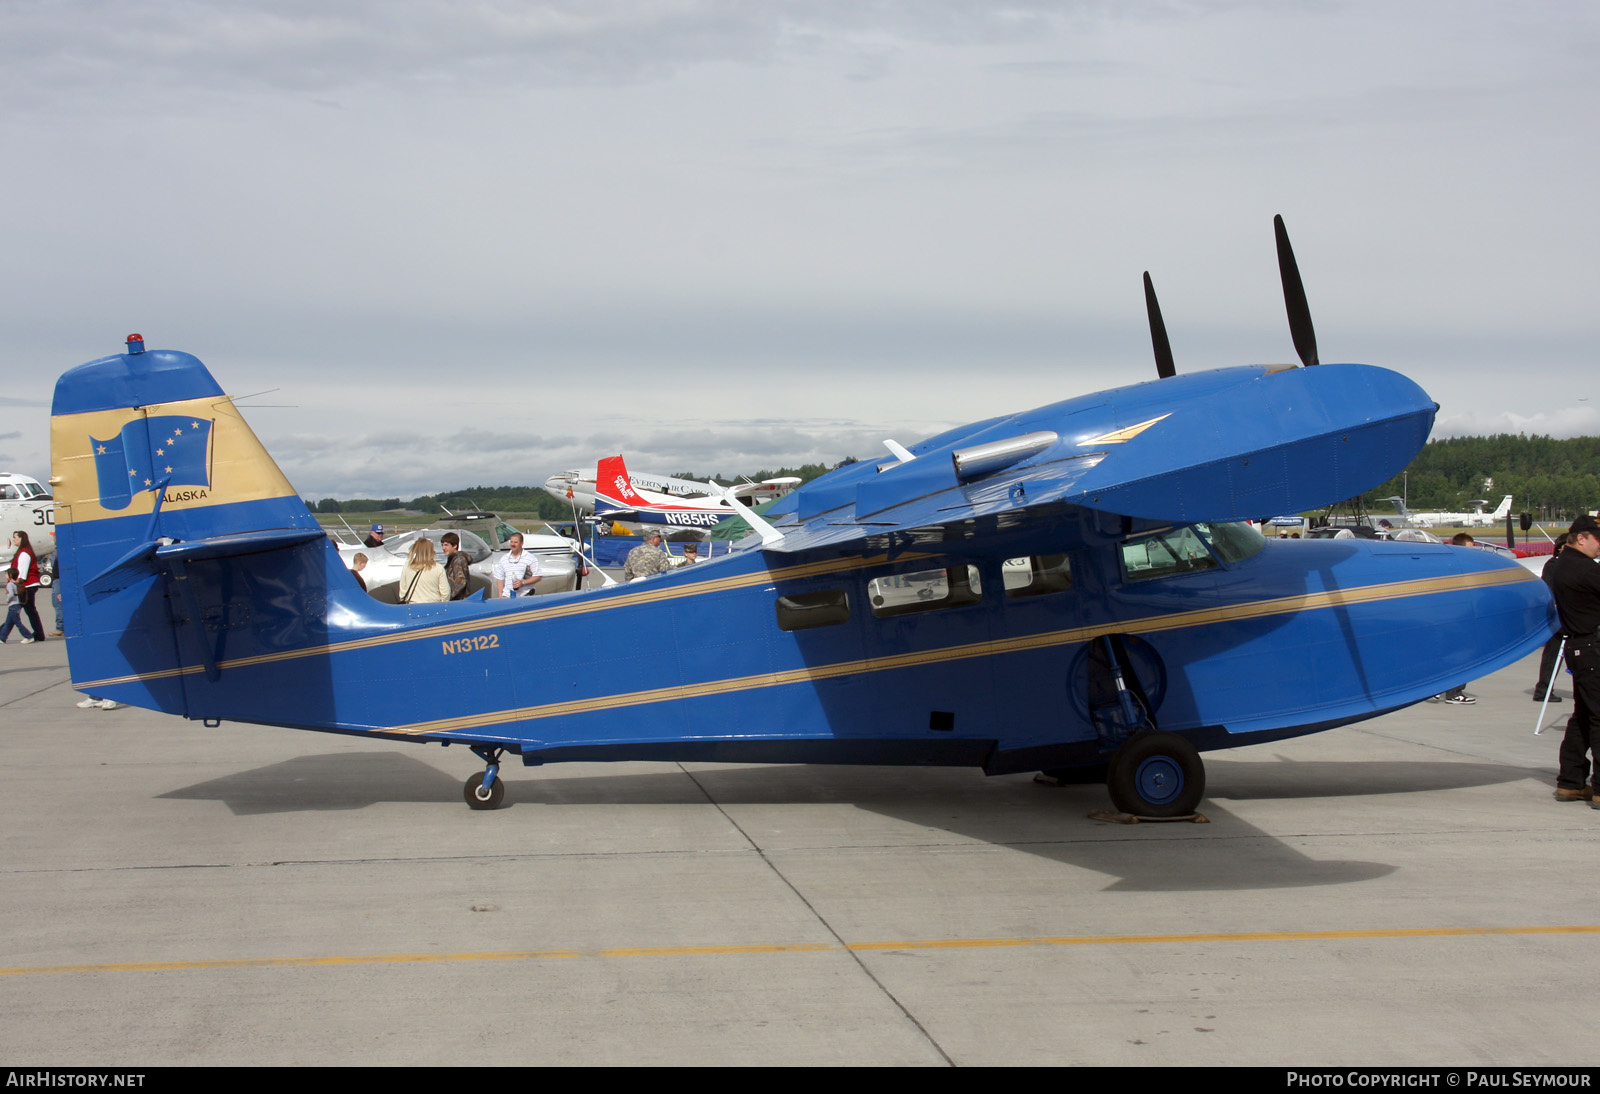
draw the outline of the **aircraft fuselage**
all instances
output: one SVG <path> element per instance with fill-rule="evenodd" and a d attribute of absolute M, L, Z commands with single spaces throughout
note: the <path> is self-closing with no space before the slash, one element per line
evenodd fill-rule
<path fill-rule="evenodd" d="M 186 594 L 209 624 L 177 626 L 179 672 L 160 672 L 129 636 L 83 636 L 71 646 L 75 663 L 122 661 L 126 670 L 76 684 L 101 696 L 211 718 L 424 740 L 495 743 L 526 761 L 653 759 L 977 765 L 992 773 L 1096 763 L 1126 735 L 1105 677 L 1109 656 L 1121 656 L 1154 726 L 1186 735 L 1201 750 L 1303 733 L 1372 716 L 1436 694 L 1541 643 L 1550 632 L 1552 607 L 1543 582 L 1489 554 L 1441 545 L 1352 541 L 1260 542 L 1249 556 L 1230 560 L 1214 548 L 1215 531 L 1147 533 L 1107 514 L 1075 509 L 1047 536 L 1035 532 L 979 553 L 906 552 L 897 557 L 742 553 L 623 587 L 526 601 L 388 606 L 362 595 L 322 541 L 266 557 L 251 571 L 203 561 L 189 564 Z"/>

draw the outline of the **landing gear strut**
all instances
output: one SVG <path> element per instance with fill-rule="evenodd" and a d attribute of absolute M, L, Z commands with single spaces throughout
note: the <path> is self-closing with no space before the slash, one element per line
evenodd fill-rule
<path fill-rule="evenodd" d="M 504 798 L 505 788 L 504 781 L 498 777 L 499 765 L 502 749 L 484 745 L 474 745 L 471 750 L 486 763 L 486 771 L 469 777 L 463 786 L 463 798 L 472 810 L 486 810 L 498 808 Z"/>
<path fill-rule="evenodd" d="M 1086 651 L 1088 711 L 1104 753 L 1111 756 L 1103 769 L 1106 785 L 1115 808 L 1123 813 L 1152 818 L 1186 817 L 1194 814 L 1205 792 L 1205 772 L 1198 752 L 1185 737 L 1158 729 L 1154 714 L 1167 688 L 1162 663 L 1155 650 L 1135 636 L 1102 634 Z"/>

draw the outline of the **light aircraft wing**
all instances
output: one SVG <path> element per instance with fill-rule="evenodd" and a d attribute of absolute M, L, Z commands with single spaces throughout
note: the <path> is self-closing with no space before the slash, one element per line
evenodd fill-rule
<path fill-rule="evenodd" d="M 997 418 L 929 439 L 911 448 L 912 460 L 852 464 L 808 484 L 773 506 L 768 519 L 785 536 L 771 550 L 794 552 L 909 531 L 1022 514 L 1064 504 L 1146 519 L 1181 523 L 1243 520 L 1316 507 L 1366 490 L 1404 468 L 1424 445 L 1437 408 L 1422 389 L 1398 373 L 1366 365 L 1332 364 L 1308 368 L 1252 366 L 1177 376 L 1067 401 L 1016 416 Z"/>

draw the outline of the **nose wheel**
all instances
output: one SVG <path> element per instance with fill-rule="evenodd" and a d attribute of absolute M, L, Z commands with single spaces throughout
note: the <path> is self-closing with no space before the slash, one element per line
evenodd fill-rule
<path fill-rule="evenodd" d="M 489 810 L 499 808 L 506 792 L 504 781 L 498 777 L 499 761 L 503 750 L 496 748 L 492 749 L 484 746 L 475 746 L 472 751 L 485 761 L 486 767 L 484 772 L 469 776 L 463 787 L 463 798 L 472 810 Z"/>

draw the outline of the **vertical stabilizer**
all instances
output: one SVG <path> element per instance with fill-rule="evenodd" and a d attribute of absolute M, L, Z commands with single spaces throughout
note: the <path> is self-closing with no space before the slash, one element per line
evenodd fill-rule
<path fill-rule="evenodd" d="M 633 509 L 650 504 L 635 490 L 623 456 L 604 457 L 598 462 L 596 480 L 596 501 L 606 503 L 598 508 Z"/>
<path fill-rule="evenodd" d="M 74 685 L 122 701 L 200 717 L 188 678 L 216 681 L 220 661 L 242 646 L 257 646 L 268 630 L 276 647 L 324 641 L 330 548 L 316 521 L 205 366 L 195 356 L 175 351 L 147 351 L 136 334 L 125 353 L 102 358 L 66 372 L 57 383 L 52 410 L 52 466 L 66 631 Z"/>

